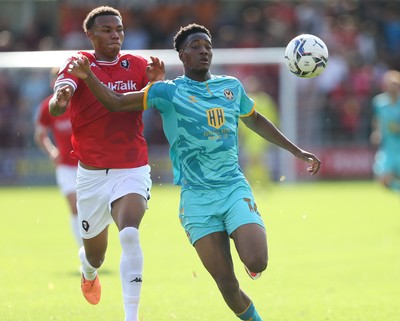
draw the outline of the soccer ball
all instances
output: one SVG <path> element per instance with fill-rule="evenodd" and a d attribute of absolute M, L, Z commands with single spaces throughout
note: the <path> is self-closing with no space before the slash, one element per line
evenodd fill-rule
<path fill-rule="evenodd" d="M 329 56 L 327 46 L 321 39 L 314 35 L 308 34 L 301 34 L 290 41 L 286 47 L 285 52 L 285 61 L 290 71 L 298 77 L 307 78 L 312 78 L 317 76 L 323 72 L 327 65 Z"/>

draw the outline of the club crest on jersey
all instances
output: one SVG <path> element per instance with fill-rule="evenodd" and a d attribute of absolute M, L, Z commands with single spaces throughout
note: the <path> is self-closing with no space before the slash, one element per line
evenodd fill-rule
<path fill-rule="evenodd" d="M 219 129 L 224 123 L 225 122 L 224 111 L 222 108 L 214 108 L 207 110 L 207 113 L 208 125 L 217 129 Z"/>
<path fill-rule="evenodd" d="M 234 96 L 233 92 L 231 90 L 227 89 L 225 89 L 224 92 L 224 96 L 229 100 L 233 100 Z"/>
<path fill-rule="evenodd" d="M 129 68 L 129 61 L 125 59 L 126 60 L 121 61 L 120 65 L 124 68 L 127 69 Z"/>

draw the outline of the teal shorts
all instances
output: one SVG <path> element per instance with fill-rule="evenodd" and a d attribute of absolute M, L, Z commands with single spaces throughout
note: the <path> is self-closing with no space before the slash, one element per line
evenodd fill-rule
<path fill-rule="evenodd" d="M 380 150 L 376 153 L 375 158 L 375 162 L 373 168 L 374 174 L 379 177 L 384 175 L 391 174 L 396 175 L 394 176 L 400 177 L 400 154 L 394 152 L 390 153 L 382 150 Z"/>
<path fill-rule="evenodd" d="M 239 227 L 246 224 L 255 223 L 260 225 L 265 228 L 262 218 L 258 211 L 251 188 L 246 181 L 241 181 L 227 187 L 217 188 L 210 190 L 200 190 L 190 189 L 181 191 L 180 209 L 179 216 L 181 224 L 185 231 L 192 245 L 201 238 L 212 233 L 226 231 L 229 235 Z"/>

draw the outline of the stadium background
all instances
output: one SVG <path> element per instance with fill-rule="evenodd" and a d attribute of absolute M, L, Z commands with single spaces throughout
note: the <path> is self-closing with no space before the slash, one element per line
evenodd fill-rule
<path fill-rule="evenodd" d="M 400 69 L 400 4 L 395 1 L 245 1 L 235 0 L 219 1 L 205 0 L 191 1 L 163 0 L 131 1 L 59 0 L 0 0 L 0 52 L 90 49 L 90 45 L 82 31 L 82 22 L 88 11 L 97 5 L 108 4 L 120 9 L 124 19 L 125 31 L 124 49 L 130 50 L 153 49 L 171 49 L 173 36 L 180 26 L 193 22 L 203 24 L 209 28 L 213 35 L 214 48 L 245 48 L 284 47 L 292 38 L 300 33 L 312 33 L 323 39 L 330 50 L 329 69 L 315 80 L 297 79 L 296 143 L 317 153 L 324 163 L 321 174 L 316 179 L 370 179 L 374 150 L 369 141 L 371 118 L 370 98 L 380 91 L 381 75 L 389 68 Z M 38 103 L 50 92 L 47 69 L 0 68 L 0 185 L 54 184 L 54 171 L 46 158 L 33 144 L 33 120 Z M 225 73 L 238 76 L 246 85 L 256 79 L 275 102 L 285 88 L 280 86 L 278 65 L 248 66 L 245 61 L 252 58 L 245 56 L 242 64 L 213 68 L 213 73 Z M 146 136 L 149 143 L 154 182 L 171 182 L 166 143 L 157 113 L 145 112 Z M 271 169 L 273 180 L 280 180 L 281 174 L 278 170 L 279 157 L 274 149 L 269 149 L 265 161 Z M 307 179 L 299 173 L 297 180 Z M 288 117 L 281 113 L 278 118 Z"/>

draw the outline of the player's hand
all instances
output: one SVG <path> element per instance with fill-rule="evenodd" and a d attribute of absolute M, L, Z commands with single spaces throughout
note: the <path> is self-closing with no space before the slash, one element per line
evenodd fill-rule
<path fill-rule="evenodd" d="M 56 101 L 57 105 L 61 108 L 66 108 L 72 96 L 72 92 L 70 87 L 69 85 L 65 85 L 57 89 L 56 96 Z"/>
<path fill-rule="evenodd" d="M 61 159 L 60 153 L 58 149 L 58 147 L 57 149 L 56 147 L 52 149 L 50 153 L 49 157 L 53 164 L 56 165 L 60 162 L 60 157 Z"/>
<path fill-rule="evenodd" d="M 308 168 L 307 166 L 307 171 L 313 175 L 317 173 L 318 173 L 319 170 L 321 166 L 321 161 L 313 154 L 303 150 L 301 150 L 299 154 L 295 156 L 302 160 L 310 164 L 311 164 Z"/>
<path fill-rule="evenodd" d="M 84 80 L 84 79 L 88 78 L 91 72 L 90 65 L 90 63 L 87 57 L 82 55 L 78 55 L 80 56 L 74 57 L 72 58 L 68 66 L 68 70 L 66 71 L 72 75 Z"/>
<path fill-rule="evenodd" d="M 164 62 L 159 59 L 159 58 L 151 56 L 150 58 L 151 60 L 146 69 L 146 72 L 148 77 L 151 82 L 163 80 L 165 79 L 165 69 Z"/>

